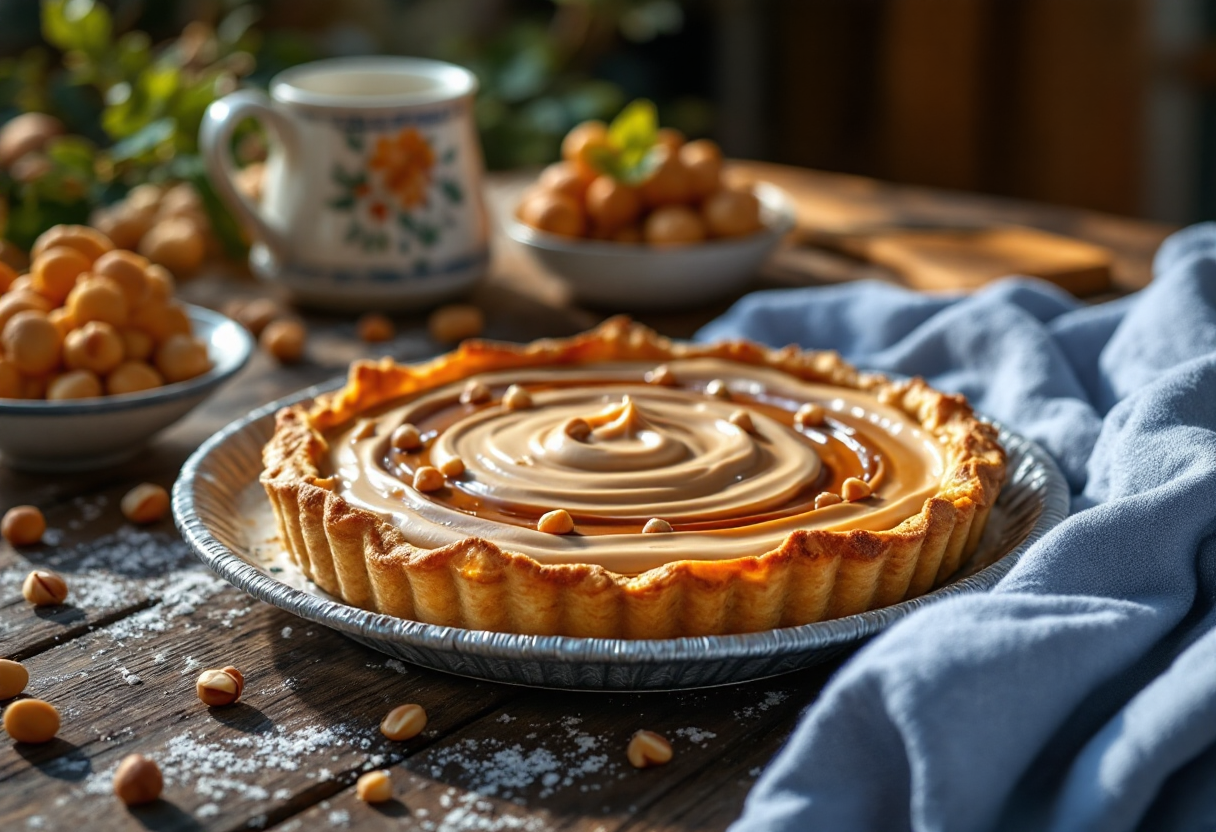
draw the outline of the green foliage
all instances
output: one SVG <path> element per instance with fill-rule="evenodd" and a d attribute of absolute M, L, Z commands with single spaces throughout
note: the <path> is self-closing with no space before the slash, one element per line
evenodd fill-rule
<path fill-rule="evenodd" d="M 608 146 L 592 152 L 592 164 L 603 173 L 628 184 L 638 184 L 646 180 L 654 169 L 656 158 L 652 151 L 657 142 L 659 125 L 657 111 L 651 100 L 638 99 L 626 106 L 608 126 Z"/>

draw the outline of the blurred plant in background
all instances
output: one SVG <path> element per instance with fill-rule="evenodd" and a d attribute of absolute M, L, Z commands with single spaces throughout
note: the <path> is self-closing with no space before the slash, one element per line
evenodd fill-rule
<path fill-rule="evenodd" d="M 195 186 L 215 233 L 231 256 L 244 250 L 240 230 L 218 201 L 204 177 L 197 150 L 197 129 L 208 104 L 243 83 L 264 86 L 275 72 L 294 64 L 331 55 L 375 52 L 409 54 L 451 60 L 473 69 L 481 83 L 475 111 L 489 168 L 500 169 L 544 164 L 558 157 L 561 139 L 572 126 L 587 119 L 611 119 L 628 99 L 644 94 L 658 102 L 664 121 L 692 135 L 705 134 L 711 114 L 703 99 L 666 97 L 655 87 L 661 74 L 629 54 L 682 31 L 686 7 L 676 0 L 350 0 L 340 4 L 325 0 L 108 0 L 42 0 L 40 20 L 29 18 L 29 0 L 0 0 L 7 32 L 0 32 L 0 50 L 19 48 L 22 24 L 39 27 L 26 38 L 36 44 L 0 62 L 0 155 L 0 235 L 26 248 L 40 231 L 58 222 L 84 222 L 98 207 L 114 203 L 139 184 L 187 181 Z M 252 125 L 236 139 L 237 161 L 254 162 L 266 152 L 263 137 Z M 158 43 L 155 33 L 177 35 Z"/>

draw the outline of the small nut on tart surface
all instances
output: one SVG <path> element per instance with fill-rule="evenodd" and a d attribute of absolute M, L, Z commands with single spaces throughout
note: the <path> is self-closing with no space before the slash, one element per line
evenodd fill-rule
<path fill-rule="evenodd" d="M 429 466 L 422 466 L 416 470 L 413 479 L 413 487 L 419 491 L 426 492 L 436 491 L 444 487 L 446 483 L 446 479 L 443 473 L 437 467 Z"/>
<path fill-rule="evenodd" d="M 814 508 L 819 509 L 838 504 L 842 502 L 841 496 L 831 492 L 823 492 L 816 496 L 814 503 Z"/>
<path fill-rule="evenodd" d="M 440 471 L 448 478 L 453 478 L 461 476 L 465 471 L 465 465 L 463 459 L 458 456 L 454 456 L 445 460 L 438 466 Z"/>
<path fill-rule="evenodd" d="M 674 372 L 666 365 L 659 365 L 652 370 L 645 374 L 644 379 L 647 383 L 662 386 L 675 386 L 678 382 Z"/>
<path fill-rule="evenodd" d="M 591 435 L 592 431 L 591 424 L 581 417 L 576 417 L 567 421 L 563 427 L 564 433 L 577 441 L 584 441 Z"/>
<path fill-rule="evenodd" d="M 631 765 L 639 769 L 666 764 L 673 758 L 673 751 L 671 745 L 662 735 L 646 730 L 639 730 L 632 736 L 627 749 L 627 757 Z"/>
<path fill-rule="evenodd" d="M 125 494 L 120 505 L 122 513 L 129 521 L 139 524 L 148 524 L 160 520 L 168 513 L 170 505 L 169 493 L 161 486 L 153 483 L 142 483 Z"/>
<path fill-rule="evenodd" d="M 391 778 L 389 772 L 384 770 L 378 770 L 365 773 L 359 777 L 356 783 L 356 795 L 359 800 L 368 803 L 381 803 L 390 800 L 393 794 Z"/>
<path fill-rule="evenodd" d="M 404 423 L 397 427 L 390 436 L 390 443 L 393 448 L 404 451 L 414 451 L 422 448 L 423 442 L 420 433 L 416 426 L 410 423 Z"/>
<path fill-rule="evenodd" d="M 68 587 L 66 581 L 57 573 L 47 570 L 33 570 L 27 576 L 22 587 L 22 592 L 26 601 L 36 606 L 53 606 L 63 604 L 68 595 Z"/>
<path fill-rule="evenodd" d="M 749 434 L 757 432 L 750 414 L 744 410 L 736 410 L 729 416 L 729 422 Z"/>
<path fill-rule="evenodd" d="M 492 394 L 489 388 L 482 382 L 475 380 L 470 380 L 466 384 L 461 393 L 459 399 L 460 403 L 465 404 L 482 404 L 487 402 L 492 398 Z"/>
<path fill-rule="evenodd" d="M 205 704 L 211 707 L 220 707 L 234 704 L 239 700 L 244 688 L 244 682 L 243 675 L 234 667 L 228 666 L 221 669 L 206 669 L 198 678 L 196 685 L 196 692 L 199 699 Z"/>
<path fill-rule="evenodd" d="M 869 498 L 872 494 L 872 487 L 866 481 L 853 477 L 849 477 L 843 483 L 841 489 L 841 498 L 846 502 L 855 502 Z"/>
<path fill-rule="evenodd" d="M 29 505 L 20 505 L 9 509 L 0 521 L 0 533 L 12 546 L 29 546 L 40 542 L 46 530 L 46 522 L 42 513 L 37 507 Z"/>
<path fill-rule="evenodd" d="M 537 530 L 544 533 L 558 535 L 568 534 L 574 530 L 574 523 L 570 514 L 565 509 L 556 509 L 542 515 L 537 524 Z"/>
<path fill-rule="evenodd" d="M 11 738 L 17 742 L 35 744 L 46 743 L 54 738 L 60 727 L 60 715 L 57 709 L 49 703 L 38 699 L 23 699 L 11 703 L 6 707 L 3 718 L 3 726 Z"/>
<path fill-rule="evenodd" d="M 502 401 L 503 406 L 508 410 L 521 410 L 531 408 L 533 404 L 532 396 L 526 389 L 518 385 L 512 384 L 507 389 L 504 394 Z"/>
<path fill-rule="evenodd" d="M 29 676 L 28 670 L 19 662 L 6 659 L 0 659 L 0 701 L 11 699 L 20 694 L 28 684 Z"/>
<path fill-rule="evenodd" d="M 672 532 L 673 528 L 669 522 L 660 518 L 651 518 L 645 524 L 642 531 L 645 534 L 668 533 Z"/>
<path fill-rule="evenodd" d="M 410 739 L 418 735 L 425 729 L 428 719 L 427 713 L 423 707 L 417 704 L 410 703 L 395 707 L 388 712 L 380 723 L 380 731 L 387 738 L 394 741 L 402 741 Z"/>
<path fill-rule="evenodd" d="M 159 798 L 163 790 L 163 777 L 158 765 L 152 760 L 140 754 L 131 754 L 123 758 L 115 772 L 113 780 L 113 789 L 116 796 L 127 806 L 140 806 L 154 801 Z"/>
<path fill-rule="evenodd" d="M 713 379 L 706 385 L 705 392 L 707 395 L 724 400 L 730 400 L 732 397 L 730 390 L 726 382 L 720 379 Z"/>
<path fill-rule="evenodd" d="M 795 414 L 795 420 L 797 424 L 806 427 L 820 426 L 824 423 L 826 416 L 826 410 L 820 405 L 813 403 L 806 403 L 801 406 Z"/>

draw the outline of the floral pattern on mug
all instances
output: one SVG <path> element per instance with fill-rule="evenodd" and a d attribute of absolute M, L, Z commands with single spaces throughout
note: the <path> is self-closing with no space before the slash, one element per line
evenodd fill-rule
<path fill-rule="evenodd" d="M 331 209 L 352 214 L 343 241 L 364 251 L 384 251 L 395 238 L 398 251 L 408 254 L 415 243 L 427 249 L 439 242 L 444 227 L 453 223 L 446 209 L 462 204 L 464 195 L 453 166 L 456 155 L 455 148 L 448 149 L 439 159 L 430 140 L 415 127 L 409 126 L 394 134 L 375 136 L 371 153 L 366 155 L 361 168 L 352 173 L 336 163 L 330 176 L 339 194 L 328 202 Z M 347 146 L 363 155 L 365 138 L 361 132 L 351 131 L 346 134 Z"/>

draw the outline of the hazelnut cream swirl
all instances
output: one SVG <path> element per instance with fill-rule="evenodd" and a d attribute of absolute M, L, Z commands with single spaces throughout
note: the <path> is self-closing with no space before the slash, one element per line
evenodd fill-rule
<path fill-rule="evenodd" d="M 595 563 L 622 574 L 635 574 L 673 560 L 730 558 L 767 552 L 796 529 L 890 528 L 917 512 L 937 490 L 945 467 L 936 441 L 907 416 L 861 392 L 804 383 L 782 372 L 715 359 L 670 362 L 677 383 L 670 387 L 645 383 L 650 364 L 606 364 L 548 367 L 478 375 L 494 396 L 480 406 L 458 402 L 463 382 L 395 404 L 330 436 L 329 471 L 344 498 L 388 518 L 416 546 L 433 549 L 474 535 L 547 563 Z M 438 491 L 424 493 L 412 487 L 412 472 L 423 465 L 440 466 L 458 456 L 465 470 Z M 844 478 L 865 479 L 875 491 L 871 499 L 814 509 L 814 496 L 825 491 L 838 493 Z M 406 453 L 392 449 L 388 436 L 400 423 L 413 423 L 423 433 L 424 448 Z M 575 534 L 555 535 L 536 531 L 538 517 L 560 507 L 575 518 Z M 828 415 L 822 425 L 800 426 L 794 412 L 805 402 L 821 404 Z M 500 402 L 509 384 L 521 385 L 531 393 L 531 406 L 512 410 Z M 650 517 L 665 520 L 675 531 L 648 535 L 640 530 Z M 729 400 L 706 394 L 712 380 L 724 380 L 731 392 Z M 741 427 L 730 419 L 742 409 L 751 423 Z M 575 419 L 585 422 L 589 432 L 568 429 Z"/>

